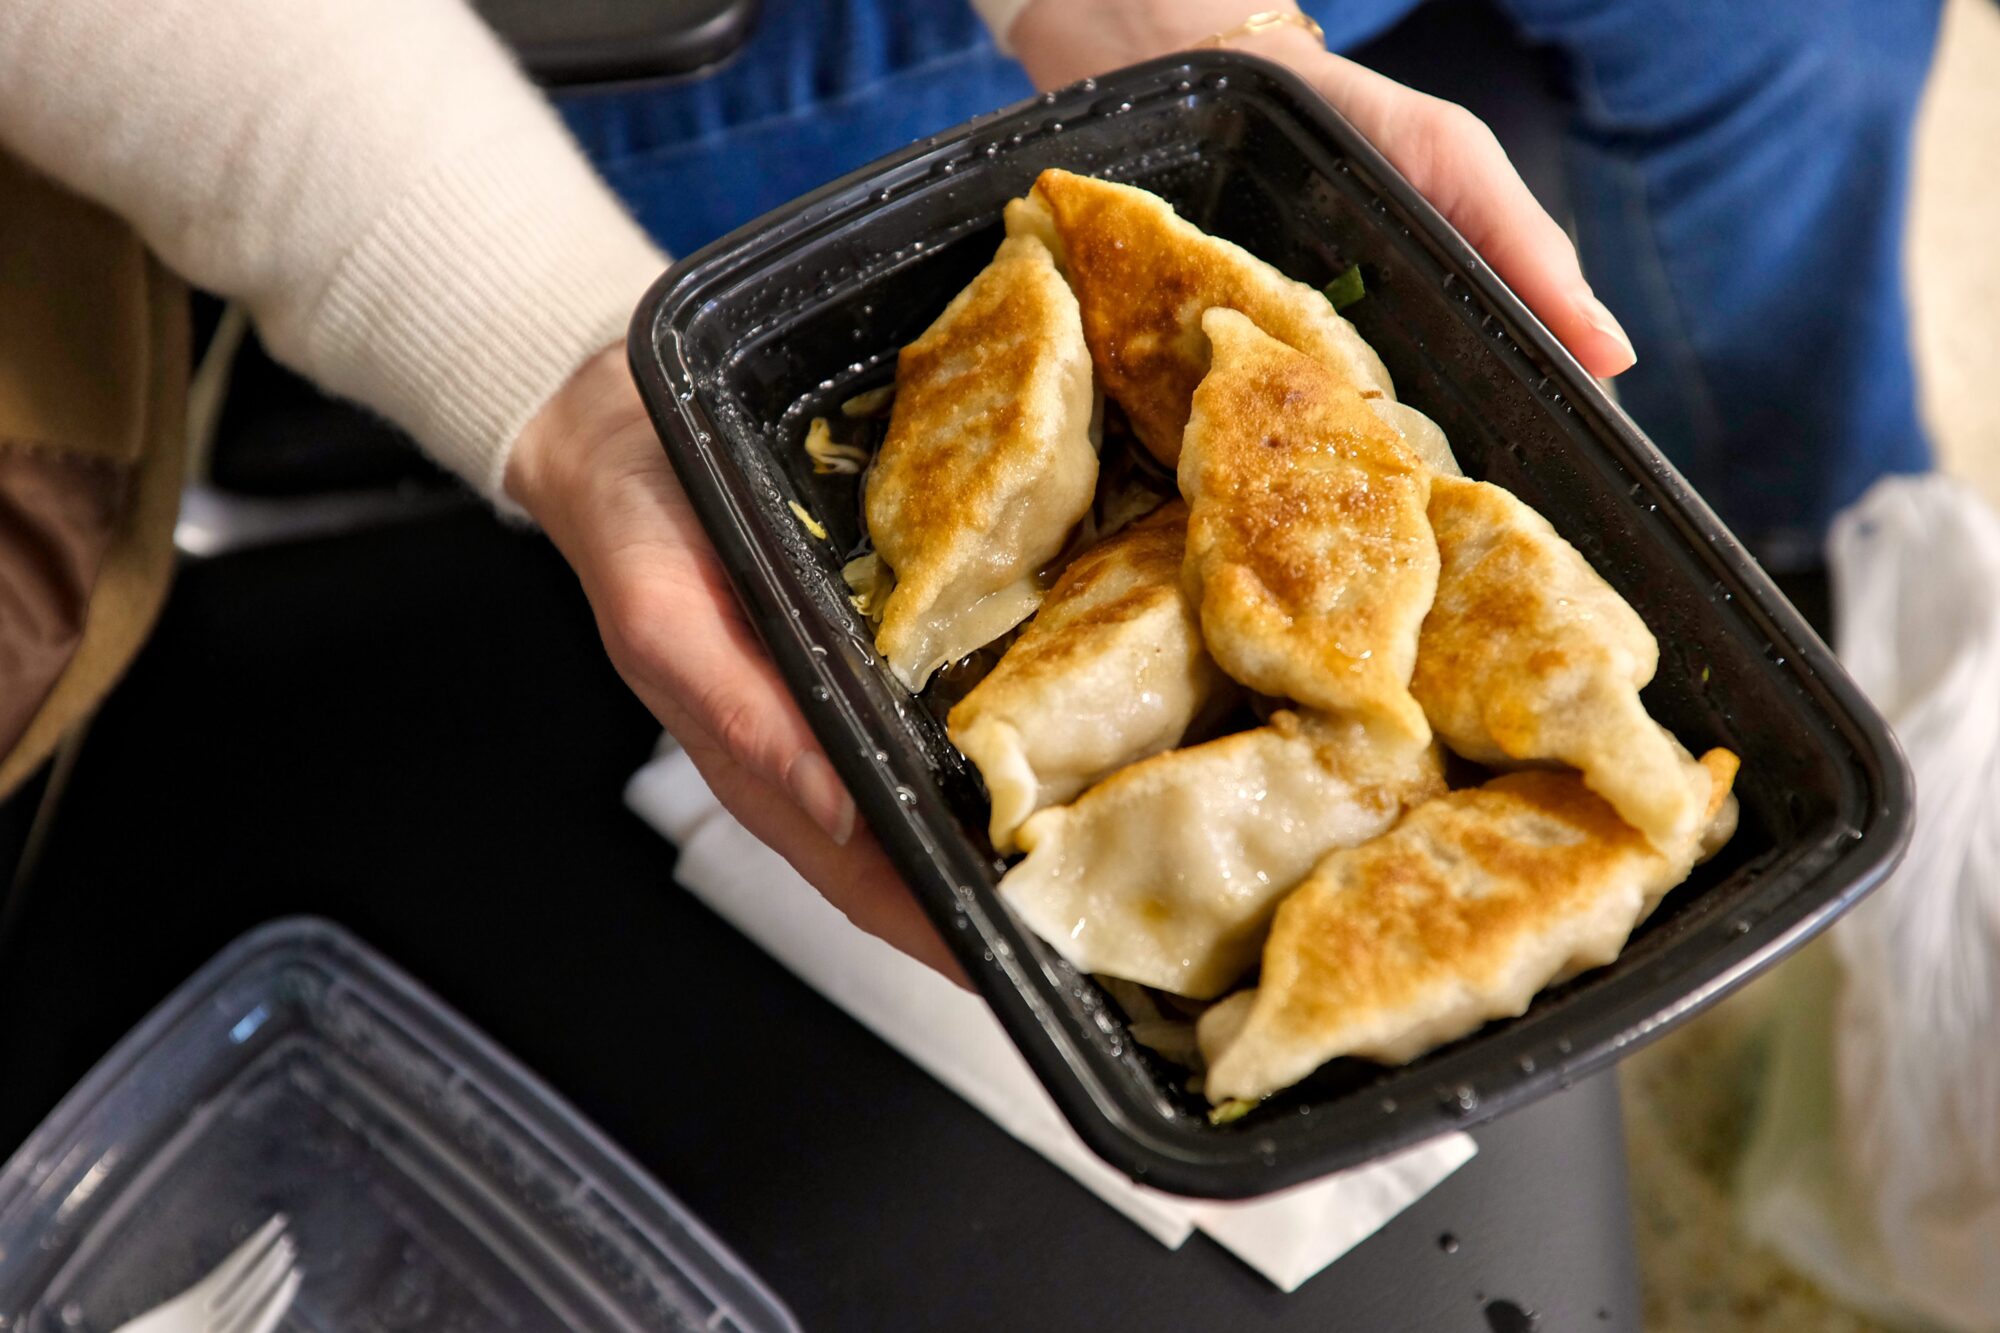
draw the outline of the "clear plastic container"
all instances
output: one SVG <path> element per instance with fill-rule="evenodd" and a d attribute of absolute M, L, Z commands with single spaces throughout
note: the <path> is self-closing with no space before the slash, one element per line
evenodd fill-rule
<path fill-rule="evenodd" d="M 298 918 L 267 926 L 231 944 L 138 1026 L 73 1090 L 0 1172 L 0 1329 L 108 1330 L 192 1284 L 274 1211 L 290 1218 L 305 1280 L 283 1329 L 388 1331 L 793 1330 L 798 1325 L 759 1281 L 677 1202 L 536 1079 L 399 971 L 338 927 Z"/>

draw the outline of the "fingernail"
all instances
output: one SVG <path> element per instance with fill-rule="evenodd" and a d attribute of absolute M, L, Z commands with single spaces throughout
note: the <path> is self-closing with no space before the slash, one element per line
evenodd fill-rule
<path fill-rule="evenodd" d="M 821 754 L 808 752 L 800 755 L 793 761 L 786 776 L 787 788 L 805 811 L 836 845 L 844 845 L 852 838 L 856 817 L 855 804 L 830 764 Z"/>
<path fill-rule="evenodd" d="M 1594 294 L 1586 293 L 1577 301 L 1577 308 L 1587 323 L 1594 329 L 1618 343 L 1628 357 L 1628 365 L 1636 360 L 1636 352 L 1628 336 L 1607 307 Z"/>

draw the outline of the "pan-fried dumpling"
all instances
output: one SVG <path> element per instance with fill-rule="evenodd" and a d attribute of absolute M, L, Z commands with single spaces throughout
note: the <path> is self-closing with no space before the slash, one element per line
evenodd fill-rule
<path fill-rule="evenodd" d="M 1519 1015 L 1544 986 L 1614 960 L 1635 925 L 1735 830 L 1735 755 L 1716 749 L 1702 759 L 1704 824 L 1665 851 L 1657 849 L 1570 772 L 1533 769 L 1431 800 L 1372 842 L 1330 854 L 1279 907 L 1264 952 L 1260 984 L 1203 1014 L 1198 1035 L 1208 1066 L 1205 1089 L 1212 1101 L 1262 1098 L 1297 1081 L 1328 1060 L 1345 1054 L 1400 1064 L 1497 1018 Z"/>
<path fill-rule="evenodd" d="M 1056 233 L 1056 252 L 1081 306 L 1085 334 L 1103 390 L 1124 409 L 1138 438 L 1157 459 L 1171 466 L 1178 458 L 1192 394 L 1208 367 L 1208 347 L 1199 324 L 1206 309 L 1222 306 L 1241 310 L 1272 335 L 1319 361 L 1367 397 L 1395 397 L 1389 376 L 1380 359 L 1320 291 L 1285 276 L 1241 247 L 1207 234 L 1178 216 L 1162 198 L 1140 189 L 1051 169 L 1043 172 L 1025 203 L 1007 210 L 1009 235 Z"/>
<path fill-rule="evenodd" d="M 1094 390 L 1077 305 L 1044 243 L 1025 235 L 1004 240 L 992 263 L 952 300 L 938 320 L 901 352 L 890 428 L 868 479 L 865 516 L 877 550 L 896 577 L 877 635 L 877 648 L 904 686 L 919 690 L 934 670 L 987 644 L 1032 614 L 1044 593 L 1040 576 L 1091 503 L 1098 465 L 1090 434 Z"/>
<path fill-rule="evenodd" d="M 1213 366 L 1195 393 L 1177 478 L 1190 507 L 1185 575 L 1199 604 L 1202 631 L 1211 656 L 1231 677 L 1260 692 L 1364 722 L 1383 740 L 1421 747 L 1431 739 L 1423 712 L 1408 690 L 1421 628 L 1435 591 L 1439 557 L 1425 512 L 1432 474 L 1356 392 L 1317 362 L 1264 333 L 1240 312 L 1216 308 L 1202 320 L 1214 348 Z"/>
<path fill-rule="evenodd" d="M 1368 399 L 1369 405 L 1382 420 L 1394 428 L 1406 444 L 1434 474 L 1460 478 L 1463 473 L 1442 429 L 1426 415 L 1404 403 L 1385 398 Z"/>
<path fill-rule="evenodd" d="M 1432 485 L 1428 513 L 1442 560 L 1436 598 L 1423 627 L 1411 689 L 1441 739 L 1464 757 L 1489 765 L 1555 761 L 1580 770 L 1587 785 L 1663 850 L 1683 844 L 1701 818 L 1706 785 L 1679 745 L 1650 718 L 1637 694 L 1657 669 L 1658 644 L 1637 615 L 1542 516 L 1507 491 L 1486 483 L 1439 477 Z"/>
<path fill-rule="evenodd" d="M 1060 272 L 1065 268 L 1062 240 L 1046 197 L 1032 189 L 1028 195 L 1008 201 L 1003 210 L 1005 234 L 1009 237 L 1026 235 L 1042 241 L 1049 249 Z"/>
<path fill-rule="evenodd" d="M 1329 850 L 1362 842 L 1391 827 L 1404 811 L 1444 789 L 1437 750 L 1384 751 L 1357 725 L 1278 711 L 1264 727 L 1151 757 L 1119 771 L 1068 806 L 1045 810 L 1027 820 L 1017 835 L 1029 854 L 1001 880 L 1000 894 L 1026 924 L 1079 968 L 1202 999 L 1221 994 L 1252 964 L 1276 903 Z"/>
<path fill-rule="evenodd" d="M 1186 507 L 1175 501 L 1076 557 L 1050 591 L 1037 614 L 988 675 L 949 713 L 949 737 L 984 776 L 991 804 L 990 837 L 996 850 L 1011 852 L 1019 823 L 1038 810 L 1062 804 L 1117 769 L 1178 744 L 1191 723 L 1232 688 L 1204 651 L 1194 610 L 1185 597 L 1180 578 L 1186 522 Z"/>

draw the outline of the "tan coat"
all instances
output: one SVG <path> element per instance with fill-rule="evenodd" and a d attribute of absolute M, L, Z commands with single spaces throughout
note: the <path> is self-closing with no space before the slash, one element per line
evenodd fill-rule
<path fill-rule="evenodd" d="M 172 537 L 180 491 L 189 364 L 188 304 L 185 290 L 120 221 L 0 152 L 0 797 L 14 790 L 45 761 L 71 729 L 88 717 L 126 669 L 158 614 L 173 568 Z"/>

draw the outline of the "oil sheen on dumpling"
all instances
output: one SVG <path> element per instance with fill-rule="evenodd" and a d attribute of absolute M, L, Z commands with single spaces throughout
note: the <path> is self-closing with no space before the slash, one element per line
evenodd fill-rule
<path fill-rule="evenodd" d="M 1041 241 L 1025 236 L 1006 239 L 993 260 L 900 355 L 891 424 L 867 484 L 866 519 L 877 550 L 896 577 L 877 635 L 877 647 L 903 685 L 919 690 L 934 670 L 987 644 L 1032 614 L 1043 596 L 1039 575 L 1092 502 L 1098 463 L 1090 436 L 1093 390 L 1076 302 Z"/>
<path fill-rule="evenodd" d="M 1052 588 L 1037 614 L 984 680 L 951 710 L 947 729 L 954 744 L 980 769 L 990 796 L 990 841 L 1001 852 L 1013 851 L 1016 828 L 1035 811 L 1064 803 L 1119 768 L 1178 744 L 1191 723 L 1232 688 L 1207 655 L 1180 579 L 1186 521 L 1186 506 L 1175 501 L 1075 557 Z"/>
<path fill-rule="evenodd" d="M 1119 771 L 1068 806 L 1045 810 L 1023 824 L 1018 839 L 1029 854 L 1001 880 L 1000 894 L 1025 923 L 1077 967 L 1200 999 L 1222 994 L 1253 964 L 1275 905 L 1329 850 L 1360 843 L 1390 828 L 1406 809 L 1444 790 L 1437 750 L 1384 751 L 1358 725 L 1278 711 L 1264 727 L 1151 757 Z"/>
<path fill-rule="evenodd" d="M 1706 785 L 1684 752 L 1647 714 L 1637 691 L 1653 678 L 1658 658 L 1657 642 L 1634 611 L 1539 514 L 1504 489 L 1485 483 L 1439 477 L 1432 487 L 1428 513 L 1442 560 L 1437 593 L 1420 640 L 1412 691 L 1441 739 L 1464 757 L 1490 765 L 1554 761 L 1581 770 L 1587 785 L 1662 849 L 1682 845 L 1701 819 Z"/>
<path fill-rule="evenodd" d="M 1124 409 L 1138 438 L 1157 459 L 1171 466 L 1178 458 L 1193 391 L 1209 366 L 1208 345 L 1199 325 L 1204 311 L 1219 305 L 1241 310 L 1271 334 L 1324 364 L 1367 397 L 1395 397 L 1389 376 L 1378 356 L 1318 290 L 1286 277 L 1258 257 L 1185 221 L 1162 198 L 1137 188 L 1052 169 L 1043 172 L 1027 200 L 1007 212 L 1009 235 L 1055 233 L 1059 260 L 1078 297 L 1087 341 L 1103 390 Z"/>
<path fill-rule="evenodd" d="M 1195 393 L 1177 478 L 1190 507 L 1185 575 L 1199 606 L 1202 631 L 1211 655 L 1227 674 L 1256 691 L 1364 722 L 1384 741 L 1420 747 L 1431 739 L 1423 712 L 1408 690 L 1421 628 L 1436 587 L 1439 556 L 1425 511 L 1433 474 L 1356 392 L 1317 362 L 1268 336 L 1237 311 L 1216 309 L 1202 320 L 1214 349 L 1213 366 Z"/>
<path fill-rule="evenodd" d="M 1200 1019 L 1199 1038 L 1208 1066 L 1205 1088 L 1211 1100 L 1258 1099 L 1292 1084 L 1328 1060 L 1345 1054 L 1401 1064 L 1492 1019 L 1520 1015 L 1543 987 L 1615 959 L 1636 923 L 1735 831 L 1735 755 L 1716 749 L 1701 759 L 1705 820 L 1669 850 L 1658 850 L 1570 772 L 1532 769 L 1430 800 L 1378 839 L 1329 855 L 1278 909 L 1264 952 L 1259 985 L 1212 1008 Z"/>

